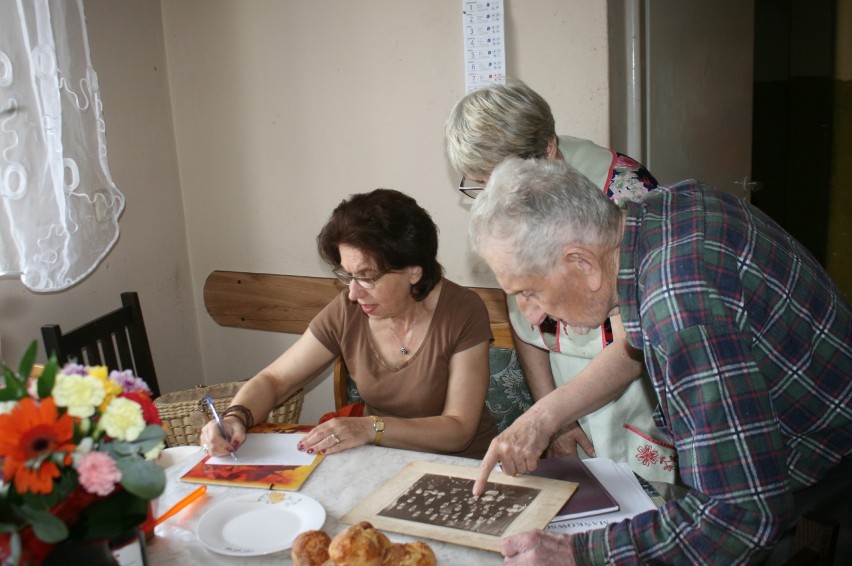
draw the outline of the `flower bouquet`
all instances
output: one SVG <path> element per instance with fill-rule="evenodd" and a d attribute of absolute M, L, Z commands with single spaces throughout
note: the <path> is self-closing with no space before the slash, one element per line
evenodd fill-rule
<path fill-rule="evenodd" d="M 0 391 L 0 459 L 2 463 L 0 482 L 0 560 L 4 564 L 41 563 L 59 542 L 111 540 L 141 524 L 148 516 L 148 502 L 161 494 L 165 487 L 165 472 L 154 462 L 163 447 L 165 434 L 147 384 L 130 372 L 109 371 L 104 366 L 92 367 L 68 364 L 60 369 L 54 357 L 50 359 L 38 377 L 31 377 L 37 346 L 33 341 L 17 371 L 3 367 L 4 386 Z"/>

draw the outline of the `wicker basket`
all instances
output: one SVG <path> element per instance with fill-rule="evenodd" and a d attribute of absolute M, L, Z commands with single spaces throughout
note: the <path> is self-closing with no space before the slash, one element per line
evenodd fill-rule
<path fill-rule="evenodd" d="M 209 393 L 218 412 L 222 412 L 230 405 L 234 396 L 246 380 L 206 386 L 198 386 L 192 389 L 169 393 L 163 395 L 153 400 L 166 430 L 166 446 L 197 445 L 201 429 L 209 419 L 202 399 Z M 280 423 L 298 423 L 304 398 L 304 392 L 300 389 L 270 413 L 267 422 Z"/>

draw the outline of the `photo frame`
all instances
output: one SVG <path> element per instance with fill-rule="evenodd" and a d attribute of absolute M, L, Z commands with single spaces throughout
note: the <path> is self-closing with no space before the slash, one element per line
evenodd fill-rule
<path fill-rule="evenodd" d="M 525 475 L 513 477 L 500 472 L 492 472 L 484 494 L 478 498 L 471 496 L 471 487 L 478 474 L 478 468 L 423 462 L 412 462 L 350 510 L 341 520 L 349 525 L 368 520 L 376 529 L 499 552 L 500 541 L 503 537 L 531 530 L 544 528 L 577 489 L 577 483 Z"/>

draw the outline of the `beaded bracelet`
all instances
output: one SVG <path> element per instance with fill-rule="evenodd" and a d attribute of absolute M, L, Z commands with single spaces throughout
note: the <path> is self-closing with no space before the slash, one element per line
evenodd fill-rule
<path fill-rule="evenodd" d="M 254 425 L 253 418 L 251 411 L 243 405 L 232 405 L 227 408 L 222 415 L 222 419 L 228 416 L 233 416 L 241 421 L 247 431 Z"/>

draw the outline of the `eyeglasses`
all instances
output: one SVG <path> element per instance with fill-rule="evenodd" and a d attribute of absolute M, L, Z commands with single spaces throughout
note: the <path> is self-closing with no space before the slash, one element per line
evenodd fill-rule
<path fill-rule="evenodd" d="M 374 289 L 378 280 L 388 273 L 395 272 L 391 270 L 382 272 L 377 275 L 372 277 L 356 276 L 341 269 L 336 269 L 331 272 L 343 283 L 348 286 L 350 285 L 353 280 L 360 286 L 365 289 L 370 290 Z"/>
<path fill-rule="evenodd" d="M 474 199 L 478 196 L 480 192 L 484 190 L 484 187 L 480 186 L 465 186 L 466 178 L 467 177 L 463 176 L 459 184 L 458 189 L 466 196 L 470 198 Z"/>

